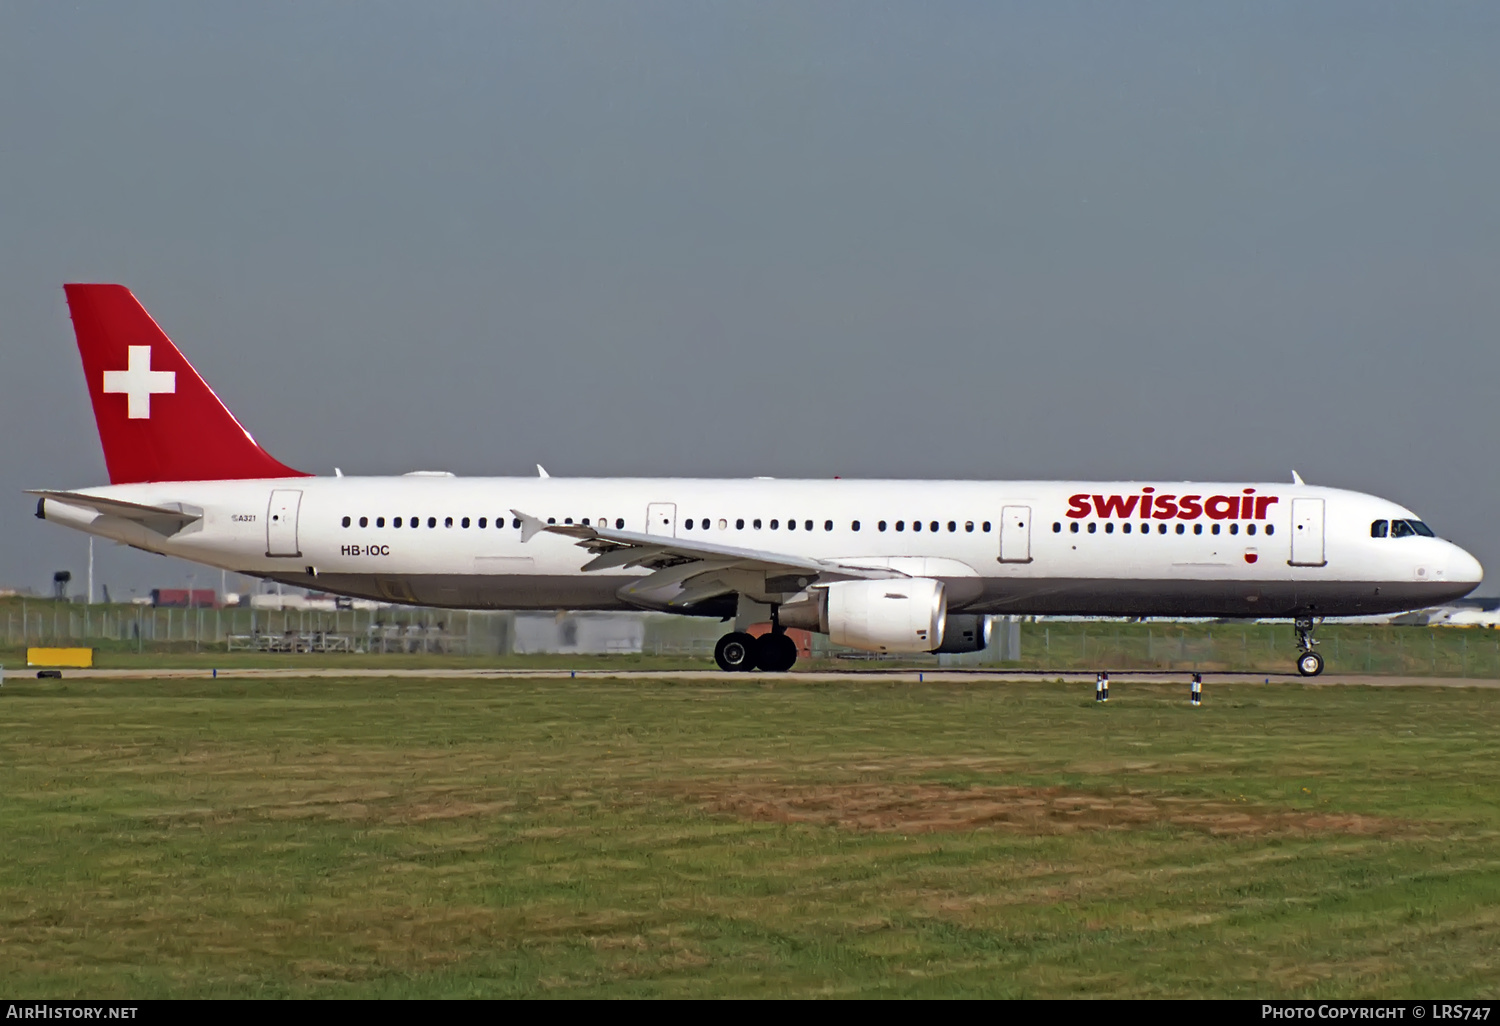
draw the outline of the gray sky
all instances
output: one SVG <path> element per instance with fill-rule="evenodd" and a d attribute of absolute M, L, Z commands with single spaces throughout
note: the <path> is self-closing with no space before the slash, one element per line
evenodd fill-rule
<path fill-rule="evenodd" d="M 117 280 L 131 287 L 245 424 L 276 457 L 306 471 L 528 473 L 539 460 L 554 474 L 1286 479 L 1293 465 L 1310 481 L 1370 491 L 1407 503 L 1486 563 L 1500 592 L 1496 401 L 1500 386 L 1500 4 L 776 3 L 71 4 L 0 4 L 0 481 L 0 584 L 44 589 L 54 568 L 83 569 L 83 536 L 36 521 L 22 488 L 107 483 L 60 284 Z M 98 574 L 116 593 L 185 583 L 189 565 L 100 545 Z"/>

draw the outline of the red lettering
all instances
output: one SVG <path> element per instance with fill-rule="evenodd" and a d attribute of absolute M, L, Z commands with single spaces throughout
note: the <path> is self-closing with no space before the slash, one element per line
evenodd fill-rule
<path fill-rule="evenodd" d="M 1248 497 L 1241 500 L 1240 519 L 1253 519 L 1253 514 L 1254 500 Z M 1247 488 L 1242 491 L 1247 496 L 1252 496 L 1255 490 L 1252 488 Z"/>
<path fill-rule="evenodd" d="M 1203 513 L 1200 495 L 1184 495 L 1178 501 L 1179 507 L 1178 518 L 1185 520 L 1197 519 Z"/>
<path fill-rule="evenodd" d="M 1255 503 L 1255 519 L 1266 519 L 1267 515 L 1267 510 L 1269 506 L 1278 502 L 1278 497 L 1272 496 L 1261 496 L 1256 498 Z"/>
<path fill-rule="evenodd" d="M 1088 517 L 1091 512 L 1087 494 L 1077 494 L 1069 498 L 1070 507 L 1066 515 L 1070 518 L 1081 519 Z"/>
<path fill-rule="evenodd" d="M 1178 507 L 1174 496 L 1170 495 L 1157 496 L 1155 503 L 1155 511 L 1151 514 L 1155 519 L 1164 520 L 1172 519 L 1178 515 Z"/>
<path fill-rule="evenodd" d="M 1106 518 L 1116 516 L 1123 518 L 1129 517 L 1134 510 L 1138 500 L 1137 496 L 1124 497 L 1117 495 L 1107 496 L 1093 495 L 1094 507 L 1098 516 Z"/>
<path fill-rule="evenodd" d="M 1141 495 L 1139 514 L 1142 518 L 1150 518 L 1153 501 L 1153 496 L 1149 493 L 1152 489 L 1145 489 L 1146 494 Z"/>
<path fill-rule="evenodd" d="M 1239 503 L 1238 497 L 1231 497 L 1220 495 L 1210 497 L 1205 503 L 1205 510 L 1208 516 L 1212 519 L 1218 520 L 1235 519 L 1238 513 Z"/>

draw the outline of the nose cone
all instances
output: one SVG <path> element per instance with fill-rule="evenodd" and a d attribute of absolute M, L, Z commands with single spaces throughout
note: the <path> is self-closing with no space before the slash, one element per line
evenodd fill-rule
<path fill-rule="evenodd" d="M 1483 567 L 1474 556 L 1456 545 L 1452 545 L 1449 561 L 1448 579 L 1455 583 L 1468 584 L 1471 590 L 1483 581 Z"/>

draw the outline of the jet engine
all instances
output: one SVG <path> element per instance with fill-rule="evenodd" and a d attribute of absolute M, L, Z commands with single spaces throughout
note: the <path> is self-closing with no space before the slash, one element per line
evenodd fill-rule
<path fill-rule="evenodd" d="M 988 648 L 991 636 L 991 620 L 989 616 L 980 614 L 962 614 L 950 613 L 946 617 L 942 635 L 942 645 L 935 650 L 938 653 L 965 653 L 982 651 Z"/>
<path fill-rule="evenodd" d="M 943 645 L 946 598 L 943 582 L 928 578 L 898 578 L 881 580 L 837 582 L 815 588 L 807 599 L 781 606 L 780 623 L 827 633 L 834 644 L 881 653 L 929 653 Z"/>

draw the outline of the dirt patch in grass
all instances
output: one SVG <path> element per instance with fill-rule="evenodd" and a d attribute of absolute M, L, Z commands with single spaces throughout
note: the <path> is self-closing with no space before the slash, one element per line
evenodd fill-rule
<path fill-rule="evenodd" d="M 1105 794 L 1074 791 L 1063 788 L 1001 787 L 958 788 L 939 784 L 862 784 L 806 786 L 751 782 L 710 792 L 699 788 L 685 789 L 688 797 L 709 812 L 766 822 L 814 824 L 863 831 L 910 833 L 959 832 L 981 829 L 997 829 L 1029 834 L 1056 834 L 1083 831 L 1177 826 L 1225 836 L 1326 835 L 1397 836 L 1419 832 L 1417 823 L 1350 813 L 1275 810 L 1241 804 L 1138 793 Z"/>

